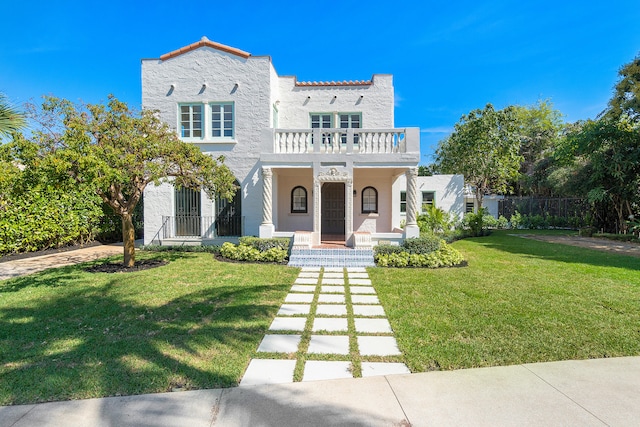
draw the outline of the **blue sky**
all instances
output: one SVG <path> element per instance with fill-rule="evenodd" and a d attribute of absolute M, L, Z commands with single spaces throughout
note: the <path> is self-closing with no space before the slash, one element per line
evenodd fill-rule
<path fill-rule="evenodd" d="M 448 134 L 461 115 L 490 102 L 499 108 L 512 104 L 530 105 L 541 99 L 550 99 L 567 121 L 592 118 L 605 108 L 620 67 L 640 54 L 640 4 L 638 0 L 582 1 L 387 1 L 241 1 L 164 1 L 144 2 L 112 0 L 103 2 L 50 0 L 3 2 L 0 32 L 0 88 L 15 105 L 50 94 L 76 101 L 101 102 L 111 93 L 135 107 L 140 108 L 140 60 L 161 55 L 199 40 L 202 36 L 259 55 L 270 55 L 279 75 L 296 75 L 299 80 L 363 80 L 375 73 L 393 73 L 396 96 L 395 122 L 397 127 L 417 126 L 422 129 L 422 162 L 427 165 L 438 141 Z"/>

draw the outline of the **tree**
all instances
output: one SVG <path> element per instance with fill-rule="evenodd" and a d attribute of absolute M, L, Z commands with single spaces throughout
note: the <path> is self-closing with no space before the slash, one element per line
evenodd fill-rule
<path fill-rule="evenodd" d="M 461 117 L 460 121 L 455 125 L 453 133 L 439 143 L 436 152 L 436 161 L 437 169 L 443 173 L 459 173 L 464 175 L 465 181 L 473 187 L 478 205 L 482 207 L 482 199 L 485 194 L 506 192 L 513 181 L 517 178 L 522 158 L 519 153 L 520 143 L 515 110 L 512 106 L 496 111 L 491 104 L 487 104 L 483 110 L 477 109 Z"/>
<path fill-rule="evenodd" d="M 180 141 L 175 132 L 159 119 L 156 113 L 147 110 L 137 113 L 111 95 L 106 105 L 99 104 L 75 105 L 68 101 L 46 96 L 41 113 L 37 118 L 42 125 L 39 141 L 40 149 L 52 154 L 52 159 L 58 170 L 67 174 L 80 185 L 90 185 L 98 196 L 121 218 L 124 247 L 124 266 L 131 267 L 135 264 L 134 229 L 132 216 L 146 186 L 151 183 L 172 182 L 176 185 L 204 191 L 212 198 L 216 194 L 231 199 L 235 192 L 233 175 L 223 163 L 223 158 L 214 159 L 200 151 L 197 146 Z"/>
<path fill-rule="evenodd" d="M 26 126 L 25 115 L 9 104 L 9 103 L 4 94 L 0 93 L 0 138 L 3 136 L 9 136 L 13 132 L 18 131 Z"/>

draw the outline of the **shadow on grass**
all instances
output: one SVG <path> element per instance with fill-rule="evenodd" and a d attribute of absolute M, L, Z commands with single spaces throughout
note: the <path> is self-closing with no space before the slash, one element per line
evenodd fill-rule
<path fill-rule="evenodd" d="M 535 258 L 575 264 L 586 264 L 601 267 L 612 267 L 638 271 L 640 267 L 637 258 L 621 254 L 605 252 L 591 249 L 530 239 L 518 236 L 511 236 L 504 232 L 494 232 L 490 236 L 478 238 L 468 239 L 488 248 L 524 256 L 530 258 Z"/>
<path fill-rule="evenodd" d="M 0 310 L 0 405 L 170 391 L 175 388 L 192 389 L 236 386 L 252 354 L 281 302 L 279 297 L 289 285 L 213 286 L 179 296 L 160 306 L 155 306 L 109 290 L 124 286 L 115 277 L 103 285 L 57 294 L 53 292 L 29 307 L 11 307 Z M 65 281 L 78 278 L 71 268 L 60 271 L 17 280 L 11 285 L 18 289 L 28 286 L 63 286 Z"/>

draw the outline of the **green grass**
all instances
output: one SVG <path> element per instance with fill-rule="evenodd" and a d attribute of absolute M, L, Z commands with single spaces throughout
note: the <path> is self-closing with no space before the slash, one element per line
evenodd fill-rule
<path fill-rule="evenodd" d="M 162 258 L 171 260 L 168 265 L 140 272 L 120 274 L 88 273 L 80 266 L 65 267 L 25 277 L 0 282 L 0 405 L 169 391 L 176 388 L 190 389 L 224 387 L 237 385 L 252 355 L 270 324 L 299 270 L 275 265 L 218 263 L 211 254 L 175 253 L 154 254 L 139 252 L 138 258 Z"/>
<path fill-rule="evenodd" d="M 408 366 L 414 372 L 442 369 L 452 369 L 560 360 L 640 355 L 640 259 L 569 246 L 536 241 L 508 235 L 514 231 L 495 231 L 491 236 L 458 241 L 453 244 L 468 260 L 468 267 L 436 270 L 420 269 L 369 269 L 370 276 L 386 311 Z M 526 229 L 527 234 L 536 233 Z"/>

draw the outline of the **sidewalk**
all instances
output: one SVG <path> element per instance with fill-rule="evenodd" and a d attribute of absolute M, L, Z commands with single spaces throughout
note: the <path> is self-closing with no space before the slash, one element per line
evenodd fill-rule
<path fill-rule="evenodd" d="M 640 357 L 619 358 L 556 362 L 440 372 L 268 385 L 193 391 L 4 407 L 0 407 L 0 425 L 13 427 L 32 426 L 315 426 L 564 426 L 640 426 Z"/>
<path fill-rule="evenodd" d="M 50 268 L 56 268 L 76 264 L 123 253 L 123 247 L 121 242 L 115 244 L 95 246 L 64 252 L 10 261 L 0 263 L 0 280 L 3 280 L 35 273 Z"/>

